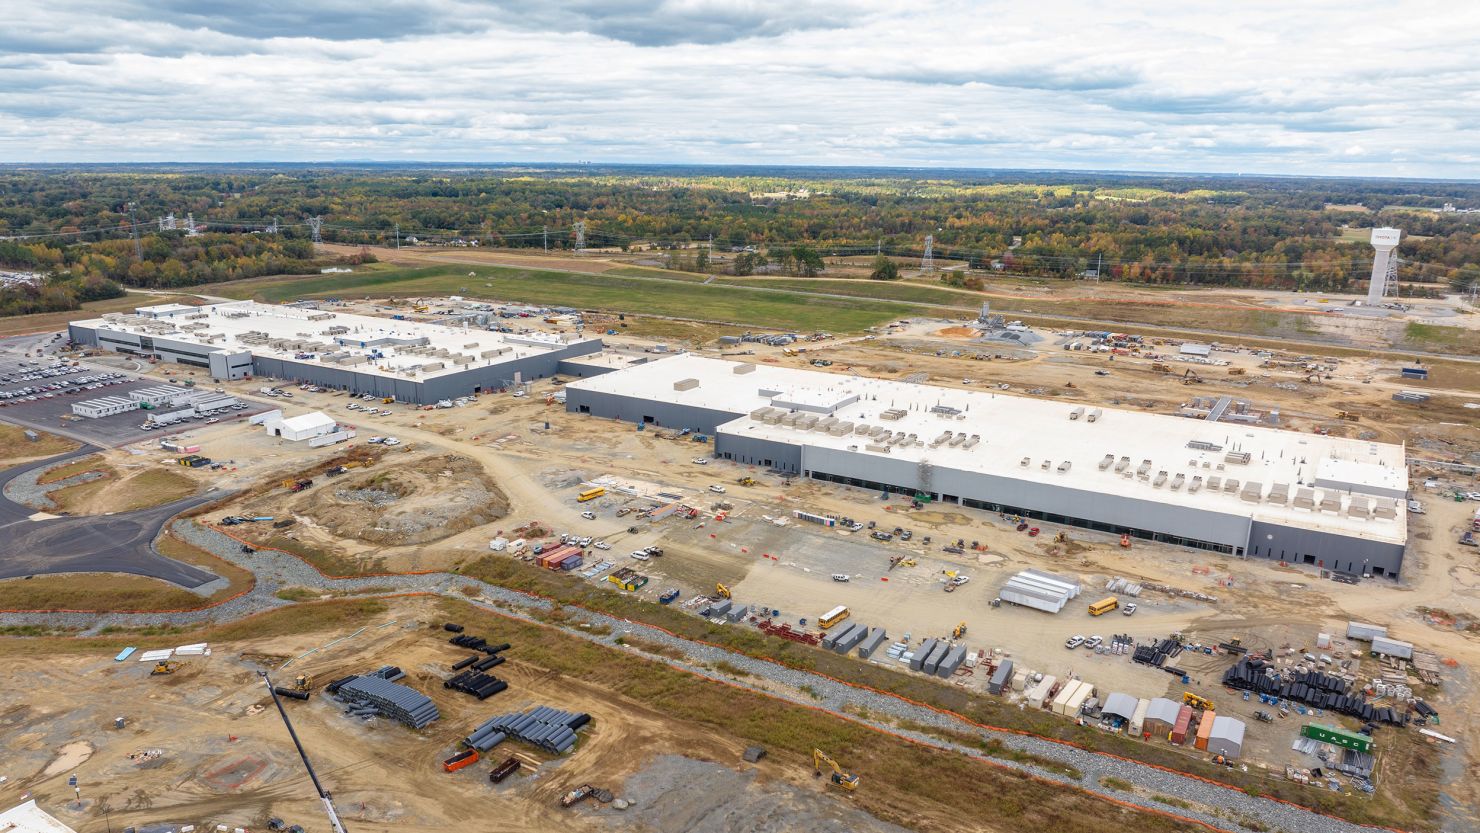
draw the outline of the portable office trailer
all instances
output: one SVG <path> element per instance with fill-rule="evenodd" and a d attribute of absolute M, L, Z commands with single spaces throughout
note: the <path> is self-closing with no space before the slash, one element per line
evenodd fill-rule
<path fill-rule="evenodd" d="M 1057 714 L 1066 714 L 1066 708 L 1069 701 L 1083 684 L 1079 681 L 1071 679 L 1065 683 L 1053 701 L 1051 711 Z"/>
<path fill-rule="evenodd" d="M 1381 636 L 1372 638 L 1370 651 L 1374 654 L 1412 660 L 1414 647 L 1411 643 L 1392 639 Z"/>
<path fill-rule="evenodd" d="M 1013 677 L 1014 663 L 1012 659 L 1005 659 L 996 669 L 989 681 L 989 691 L 993 694 L 1001 694 Z"/>
<path fill-rule="evenodd" d="M 1349 620 L 1346 634 L 1347 638 L 1369 642 L 1378 637 L 1387 638 L 1387 630 L 1386 626 L 1367 624 Z"/>

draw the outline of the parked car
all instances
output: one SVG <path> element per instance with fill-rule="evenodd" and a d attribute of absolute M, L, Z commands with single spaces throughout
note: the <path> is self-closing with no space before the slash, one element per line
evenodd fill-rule
<path fill-rule="evenodd" d="M 595 520 L 596 516 L 594 512 L 588 510 L 582 512 L 581 515 L 584 519 L 591 520 Z"/>
<path fill-rule="evenodd" d="M 604 541 L 595 541 L 593 545 L 596 549 L 601 550 L 611 550 L 611 545 Z"/>
<path fill-rule="evenodd" d="M 1081 635 L 1075 635 L 1066 640 L 1065 647 L 1069 649 L 1074 649 L 1085 643 L 1085 638 Z"/>
<path fill-rule="evenodd" d="M 851 577 L 846 574 L 832 574 L 831 579 L 836 582 L 845 583 L 850 581 Z"/>
<path fill-rule="evenodd" d="M 1127 603 L 1121 608 L 1123 615 L 1130 616 L 1134 614 L 1138 608 L 1136 603 Z"/>
<path fill-rule="evenodd" d="M 727 491 L 723 485 L 715 484 L 709 487 L 709 491 L 716 493 L 724 493 Z"/>
<path fill-rule="evenodd" d="M 1085 642 L 1084 646 L 1088 649 L 1093 650 L 1098 647 L 1103 643 L 1103 638 L 1098 635 L 1093 635 Z"/>
<path fill-rule="evenodd" d="M 639 550 L 637 551 L 633 551 L 630 555 L 631 558 L 641 561 L 646 561 L 650 560 L 650 555 L 645 551 Z"/>
<path fill-rule="evenodd" d="M 707 465 L 709 461 L 708 458 L 699 457 L 701 458 L 694 458 L 691 462 L 696 465 Z"/>

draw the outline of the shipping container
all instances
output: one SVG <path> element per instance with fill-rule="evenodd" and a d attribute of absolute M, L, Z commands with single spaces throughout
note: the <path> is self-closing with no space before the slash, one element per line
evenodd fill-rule
<path fill-rule="evenodd" d="M 1014 669 L 1014 662 L 1010 659 L 1004 659 L 994 672 L 989 682 L 989 691 L 993 694 L 1002 694 L 1004 689 L 1012 678 Z"/>
<path fill-rule="evenodd" d="M 1190 726 L 1193 711 L 1190 706 L 1184 705 L 1180 709 L 1175 723 L 1169 734 L 1169 741 L 1176 744 L 1185 744 Z"/>
<path fill-rule="evenodd" d="M 1194 746 L 1197 749 L 1207 751 L 1208 740 L 1211 735 L 1214 721 L 1216 718 L 1216 713 L 1210 710 L 1204 712 L 1198 725 Z"/>

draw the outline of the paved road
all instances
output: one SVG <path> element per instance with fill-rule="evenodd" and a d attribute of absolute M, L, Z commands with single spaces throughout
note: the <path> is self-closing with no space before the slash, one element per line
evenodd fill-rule
<path fill-rule="evenodd" d="M 52 573 L 97 572 L 127 573 L 161 579 L 191 589 L 218 579 L 213 573 L 162 556 L 153 550 L 152 543 L 163 527 L 174 515 L 214 499 L 218 495 L 201 495 L 137 511 L 104 516 L 66 516 L 32 521 L 36 510 L 3 497 L 3 486 L 23 474 L 101 450 L 94 446 L 84 446 L 78 450 L 0 472 L 0 579 Z"/>

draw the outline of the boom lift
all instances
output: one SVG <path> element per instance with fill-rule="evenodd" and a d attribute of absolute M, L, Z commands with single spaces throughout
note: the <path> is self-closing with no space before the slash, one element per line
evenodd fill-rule
<path fill-rule="evenodd" d="M 824 764 L 832 770 L 829 781 L 833 785 L 850 792 L 856 789 L 859 783 L 859 776 L 845 772 L 836 761 L 819 749 L 814 749 L 814 777 L 821 777 Z"/>
<path fill-rule="evenodd" d="M 731 599 L 731 592 L 729 588 L 722 583 L 716 583 L 716 593 L 721 597 L 727 599 Z"/>
<path fill-rule="evenodd" d="M 1215 709 L 1213 701 L 1190 692 L 1184 692 L 1184 703 L 1195 708 L 1207 711 L 1212 711 Z"/>
<path fill-rule="evenodd" d="M 314 787 L 324 806 L 333 833 L 347 833 L 340 820 L 329 793 L 322 787 L 313 768 L 266 671 L 259 672 L 299 754 Z M 307 686 L 307 677 L 299 677 L 303 682 Z"/>

